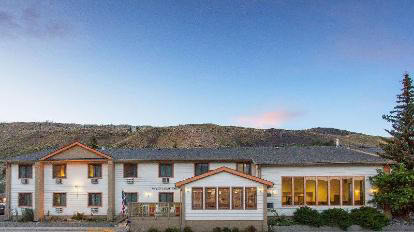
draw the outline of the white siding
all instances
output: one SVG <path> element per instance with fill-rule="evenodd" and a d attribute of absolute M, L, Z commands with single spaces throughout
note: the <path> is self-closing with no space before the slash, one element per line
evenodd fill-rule
<path fill-rule="evenodd" d="M 181 202 L 179 189 L 175 188 L 175 183 L 177 182 L 194 176 L 194 163 L 186 162 L 178 162 L 174 163 L 174 177 L 170 179 L 170 184 L 163 184 L 162 180 L 159 176 L 159 170 L 158 163 L 154 162 L 147 162 L 143 163 L 138 163 L 138 177 L 134 179 L 134 184 L 127 184 L 127 178 L 123 178 L 123 163 L 115 163 L 115 213 L 120 215 L 122 202 L 121 195 L 122 191 L 129 192 L 138 192 L 138 202 L 158 202 L 159 192 L 174 192 L 174 202 Z M 236 165 L 235 163 L 224 163 L 210 162 L 209 165 L 210 170 L 212 170 L 224 166 L 235 169 Z"/>
<path fill-rule="evenodd" d="M 52 164 L 46 164 L 44 167 L 44 180 L 45 184 L 44 189 L 44 205 L 45 215 L 72 215 L 78 212 L 84 213 L 87 215 L 91 215 L 91 207 L 88 207 L 88 193 L 93 192 L 102 193 L 102 207 L 99 207 L 98 214 L 94 215 L 106 215 L 108 207 L 108 168 L 107 164 L 102 164 L 102 178 L 100 179 L 98 184 L 91 184 L 91 182 L 87 175 L 88 165 L 87 163 L 67 162 L 66 173 L 67 177 L 63 180 L 63 184 L 56 184 L 55 180 L 52 176 Z M 53 205 L 53 192 L 62 192 L 66 193 L 67 202 L 67 206 L 63 208 L 63 214 L 57 214 Z"/>
<path fill-rule="evenodd" d="M 185 219 L 188 220 L 263 220 L 263 185 L 259 183 L 240 177 L 227 173 L 222 172 L 218 174 L 190 183 L 185 186 Z M 219 210 L 221 209 L 213 210 L 193 210 L 191 200 L 191 187 L 257 187 L 257 210 Z"/>
<path fill-rule="evenodd" d="M 34 209 L 34 202 L 35 194 L 34 196 L 35 188 L 35 173 L 34 164 L 32 167 L 32 179 L 29 179 L 29 183 L 27 184 L 21 184 L 21 180 L 18 177 L 18 164 L 12 164 L 11 167 L 11 209 L 15 215 L 17 210 L 19 215 L 21 215 L 21 208 L 18 207 L 18 193 L 32 193 L 32 206 Z"/>
<path fill-rule="evenodd" d="M 281 197 L 282 192 L 281 187 L 281 180 L 282 176 L 365 176 L 365 205 L 372 197 L 370 193 L 371 186 L 369 181 L 369 177 L 377 174 L 376 169 L 383 168 L 380 166 L 336 166 L 334 167 L 262 167 L 262 178 L 273 182 L 274 184 L 273 190 L 275 191 L 267 200 L 268 203 L 273 203 L 276 210 L 279 215 L 292 216 L 297 207 L 292 206 L 286 207 L 282 207 L 281 202 Z M 329 208 L 341 207 L 339 206 L 311 206 L 311 207 L 319 210 L 323 210 Z M 342 208 L 347 209 L 357 208 L 357 206 L 342 206 Z"/>

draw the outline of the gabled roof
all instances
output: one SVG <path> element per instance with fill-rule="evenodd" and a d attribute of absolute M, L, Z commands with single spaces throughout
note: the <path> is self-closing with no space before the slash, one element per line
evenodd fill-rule
<path fill-rule="evenodd" d="M 76 142 L 69 145 L 63 147 L 59 149 L 40 158 L 40 161 L 46 160 L 52 157 L 70 149 L 74 147 L 78 146 L 95 154 L 103 158 L 107 159 L 111 159 L 113 158 L 105 154 L 87 146 L 78 142 Z"/>
<path fill-rule="evenodd" d="M 268 181 L 260 178 L 243 173 L 226 167 L 222 167 L 215 169 L 201 175 L 195 176 L 176 183 L 176 187 L 180 187 L 184 185 L 213 175 L 224 172 L 234 175 L 260 183 L 266 185 L 270 187 L 273 186 L 273 182 Z"/>

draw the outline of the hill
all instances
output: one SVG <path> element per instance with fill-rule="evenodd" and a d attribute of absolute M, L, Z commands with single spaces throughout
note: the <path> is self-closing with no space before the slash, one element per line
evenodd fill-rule
<path fill-rule="evenodd" d="M 286 146 L 297 145 L 301 146 L 316 145 L 335 145 L 335 139 L 339 138 L 342 145 L 353 147 L 376 147 L 381 141 L 381 137 L 373 136 L 331 128 L 314 128 L 305 130 L 259 129 L 230 126 L 220 126 L 212 124 L 193 124 L 163 127 L 120 125 L 88 125 L 45 122 L 37 123 L 17 122 L 13 123 L 0 123 L 0 159 L 23 153 L 31 152 L 53 147 L 59 147 L 77 141 L 88 144 L 94 136 L 100 146 L 110 147 L 137 148 L 148 147 L 169 148 L 176 147 L 180 148 L 197 147 L 234 147 L 257 146 Z"/>

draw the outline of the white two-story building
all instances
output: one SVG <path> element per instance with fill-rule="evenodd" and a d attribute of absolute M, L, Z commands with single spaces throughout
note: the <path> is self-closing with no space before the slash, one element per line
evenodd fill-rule
<path fill-rule="evenodd" d="M 296 208 L 306 205 L 320 210 L 335 207 L 350 209 L 366 205 L 372 196 L 372 191 L 368 178 L 376 174 L 376 170 L 388 167 L 388 162 L 372 153 L 340 147 L 325 147 L 321 146 L 274 148 L 268 147 L 246 148 L 141 149 L 93 149 L 79 143 L 74 143 L 63 148 L 48 150 L 19 156 L 7 161 L 6 179 L 7 206 L 6 211 L 9 216 L 21 214 L 23 208 L 33 208 L 37 220 L 50 216 L 71 216 L 78 212 L 87 215 L 105 216 L 111 219 L 120 214 L 127 213 L 131 216 L 144 217 L 156 217 L 162 215 L 174 218 L 179 226 L 192 226 L 206 229 L 210 220 L 227 227 L 255 225 L 265 230 L 268 214 L 275 210 L 280 215 L 292 215 Z"/>

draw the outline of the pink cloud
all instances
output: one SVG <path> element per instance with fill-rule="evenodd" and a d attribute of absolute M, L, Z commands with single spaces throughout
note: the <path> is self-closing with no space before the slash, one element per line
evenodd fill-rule
<path fill-rule="evenodd" d="M 236 118 L 236 121 L 240 124 L 244 126 L 247 126 L 259 128 L 263 128 L 276 127 L 281 125 L 286 122 L 295 118 L 302 115 L 302 113 L 298 112 L 294 112 L 283 110 L 277 110 L 279 111 L 265 112 L 260 114 L 254 115 L 244 116 L 240 116 Z"/>

